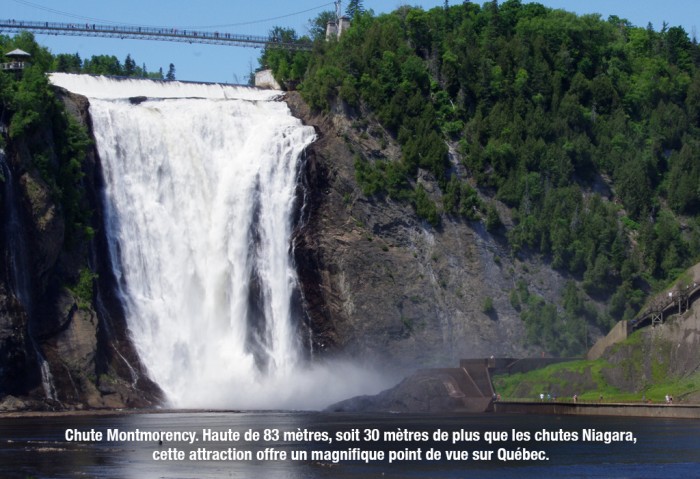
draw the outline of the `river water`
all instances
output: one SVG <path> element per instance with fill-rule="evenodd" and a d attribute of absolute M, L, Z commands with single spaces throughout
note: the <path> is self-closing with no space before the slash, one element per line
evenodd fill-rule
<path fill-rule="evenodd" d="M 537 416 L 531 415 L 424 415 L 356 414 L 264 411 L 260 412 L 172 412 L 110 416 L 27 417 L 0 419 L 0 478 L 123 478 L 136 479 L 165 478 L 428 478 L 635 478 L 697 477 L 700 472 L 700 421 L 665 419 Z M 107 441 L 109 429 L 122 433 L 183 432 L 196 433 L 196 442 L 144 440 Z M 594 429 L 601 432 L 630 431 L 637 442 L 582 441 L 583 429 Z M 232 456 L 250 454 L 251 460 L 198 460 L 197 449 L 209 451 L 231 451 Z M 547 460 L 499 460 L 498 455 L 507 451 L 542 451 Z M 559 436 L 576 433 L 578 440 L 541 442 L 533 440 L 535 433 L 544 431 Z M 383 460 L 335 460 L 338 452 L 375 455 L 382 451 Z M 205 431 L 224 431 L 228 435 L 220 441 L 206 441 Z M 474 461 L 474 451 L 493 451 L 491 461 Z M 66 441 L 66 430 L 82 433 L 84 441 Z M 154 460 L 154 452 L 163 456 L 183 454 L 184 460 Z M 530 441 L 512 441 L 513 431 L 530 435 Z M 430 450 L 442 453 L 439 460 L 427 457 Z M 463 455 L 460 459 L 446 459 L 447 452 Z M 386 442 L 387 432 L 399 435 Z M 496 440 L 500 434 L 508 437 L 507 441 Z M 326 456 L 311 457 L 315 450 Z M 297 437 L 285 437 L 285 432 L 293 432 Z M 489 445 L 485 440 L 488 433 L 493 439 Z M 428 435 L 429 441 L 421 440 L 420 434 Z M 388 454 L 397 456 L 389 463 Z M 249 435 L 259 433 L 259 440 Z"/>

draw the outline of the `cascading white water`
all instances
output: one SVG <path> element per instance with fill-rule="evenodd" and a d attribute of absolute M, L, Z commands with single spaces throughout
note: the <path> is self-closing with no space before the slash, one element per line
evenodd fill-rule
<path fill-rule="evenodd" d="M 93 129 L 105 177 L 105 214 L 112 259 L 133 341 L 152 378 L 159 384 L 174 407 L 264 408 L 277 407 L 316 408 L 334 399 L 334 395 L 321 397 L 315 389 L 336 374 L 326 369 L 304 365 L 300 354 L 299 331 L 292 314 L 291 299 L 297 284 L 290 252 L 291 221 L 300 154 L 314 140 L 314 131 L 291 116 L 285 102 L 274 101 L 280 93 L 241 87 L 111 79 L 100 77 L 54 74 L 51 82 L 72 91 L 89 95 Z M 149 101 L 134 104 L 125 98 L 149 95 Z M 338 390 L 335 400 L 358 391 Z"/>

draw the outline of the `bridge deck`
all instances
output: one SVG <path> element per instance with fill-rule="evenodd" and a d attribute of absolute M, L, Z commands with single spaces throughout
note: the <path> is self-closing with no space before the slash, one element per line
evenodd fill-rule
<path fill-rule="evenodd" d="M 22 31 L 30 31 L 34 33 L 53 35 L 86 36 L 125 39 L 152 40 L 221 45 L 258 48 L 271 47 L 298 50 L 309 50 L 313 47 L 307 42 L 284 42 L 280 39 L 268 36 L 242 35 L 225 32 L 214 32 L 190 30 L 163 27 L 161 28 L 133 26 L 105 25 L 90 23 L 66 23 L 13 20 L 0 20 L 0 33 L 18 33 Z"/>

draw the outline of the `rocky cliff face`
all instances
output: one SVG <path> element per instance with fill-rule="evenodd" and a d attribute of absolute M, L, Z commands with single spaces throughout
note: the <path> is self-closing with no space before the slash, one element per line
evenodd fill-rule
<path fill-rule="evenodd" d="M 482 223 L 444 217 L 440 227 L 434 228 L 416 216 L 412 207 L 381 196 L 365 197 L 355 179 L 354 160 L 356 154 L 369 158 L 396 158 L 400 153 L 397 145 L 377 123 L 368 122 L 363 114 L 344 111 L 341 105 L 329 114 L 316 114 L 310 111 L 296 92 L 289 92 L 286 100 L 295 115 L 316 128 L 320 138 L 309 148 L 305 168 L 306 204 L 301 224 L 294 239 L 295 254 L 316 350 L 341 351 L 357 358 L 372 358 L 403 366 L 432 366 L 453 364 L 461 358 L 495 356 L 521 357 L 531 352 L 525 344 L 525 329 L 518 313 L 509 302 L 509 294 L 519 279 L 526 281 L 531 291 L 553 302 L 559 301 L 565 281 L 559 274 L 538 263 L 512 259 L 503 240 L 488 233 Z M 419 180 L 430 194 L 439 201 L 438 183 L 425 172 Z M 483 306 L 489 299 L 493 305 L 492 310 Z"/>
<path fill-rule="evenodd" d="M 97 232 L 94 237 L 67 238 L 64 214 L 49 186 L 43 181 L 28 147 L 28 142 L 39 142 L 44 145 L 48 161 L 58 161 L 54 148 L 53 132 L 46 128 L 33 138 L 9 143 L 6 150 L 8 173 L 0 185 L 3 191 L 2 218 L 3 230 L 0 284 L 0 405 L 4 395 L 21 396 L 24 401 L 4 400 L 13 407 L 50 408 L 147 406 L 159 400 L 159 389 L 143 375 L 137 356 L 129 342 L 120 306 L 113 293 L 111 268 L 108 263 L 101 215 L 99 162 L 92 148 L 82 166 L 84 207 L 93 211 L 92 228 Z M 57 91 L 68 111 L 89 128 L 87 99 L 62 91 Z M 88 291 L 78 291 L 81 284 Z"/>

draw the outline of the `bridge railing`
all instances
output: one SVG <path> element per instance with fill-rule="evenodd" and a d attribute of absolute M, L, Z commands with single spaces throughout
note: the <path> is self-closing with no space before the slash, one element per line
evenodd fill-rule
<path fill-rule="evenodd" d="M 306 42 L 286 42 L 274 36 L 241 35 L 228 32 L 191 30 L 166 27 L 127 26 L 121 25 L 103 25 L 92 23 L 70 23 L 48 22 L 16 20 L 5 20 L 0 22 L 0 31 L 18 32 L 24 30 L 34 31 L 38 33 L 55 34 L 97 36 L 175 41 L 184 42 L 209 43 L 224 45 L 263 47 L 271 46 L 283 48 L 309 50 L 312 46 Z"/>
<path fill-rule="evenodd" d="M 668 293 L 668 297 L 659 298 L 655 302 L 648 306 L 639 314 L 628 322 L 632 330 L 647 322 L 651 318 L 651 325 L 655 324 L 655 317 L 659 322 L 663 322 L 664 318 L 673 315 L 677 312 L 679 314 L 690 307 L 690 304 L 700 297 L 700 285 L 696 280 L 692 285 L 688 285 L 684 288 L 678 288 L 674 289 Z"/>
<path fill-rule="evenodd" d="M 18 61 L 16 62 L 0 63 L 0 70 L 21 70 L 30 64 L 27 62 L 20 62 Z"/>

